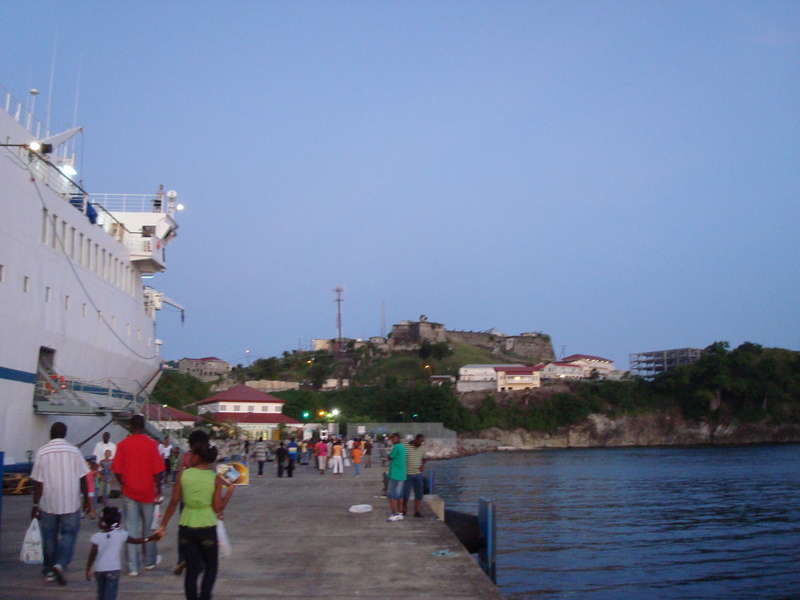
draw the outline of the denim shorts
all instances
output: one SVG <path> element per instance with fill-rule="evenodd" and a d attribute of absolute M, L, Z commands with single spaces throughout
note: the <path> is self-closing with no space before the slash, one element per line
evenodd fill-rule
<path fill-rule="evenodd" d="M 405 483 L 405 487 L 403 496 L 405 500 L 409 499 L 413 489 L 415 499 L 422 500 L 424 496 L 424 475 L 421 473 L 408 475 Z"/>
<path fill-rule="evenodd" d="M 390 499 L 398 500 L 403 497 L 404 481 L 396 480 L 389 478 L 387 486 L 387 498 Z"/>

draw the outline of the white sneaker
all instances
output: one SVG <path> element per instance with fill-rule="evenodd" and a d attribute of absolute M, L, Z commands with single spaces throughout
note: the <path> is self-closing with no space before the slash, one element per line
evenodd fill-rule
<path fill-rule="evenodd" d="M 388 518 L 387 521 L 392 522 L 394 522 L 404 520 L 404 516 L 400 513 L 395 513 Z"/>
<path fill-rule="evenodd" d="M 157 555 L 155 563 L 151 565 L 145 565 L 144 569 L 149 570 L 151 570 L 155 568 L 158 564 L 160 564 L 162 560 L 162 556 L 161 555 Z"/>

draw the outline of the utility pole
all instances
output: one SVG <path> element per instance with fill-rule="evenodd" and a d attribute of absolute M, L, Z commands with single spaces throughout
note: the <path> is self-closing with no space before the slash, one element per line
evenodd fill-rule
<path fill-rule="evenodd" d="M 342 337 L 342 328 L 341 305 L 343 301 L 342 294 L 345 288 L 338 286 L 333 289 L 337 296 L 334 302 L 337 302 L 337 319 L 336 323 L 337 327 L 337 338 L 334 351 L 336 355 L 341 351 Z"/>

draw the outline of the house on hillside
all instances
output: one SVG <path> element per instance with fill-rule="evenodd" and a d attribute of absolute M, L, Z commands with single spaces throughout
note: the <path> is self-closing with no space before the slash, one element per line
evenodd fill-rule
<path fill-rule="evenodd" d="M 580 354 L 575 354 L 564 358 L 559 362 L 563 363 L 577 365 L 582 368 L 582 378 L 587 379 L 591 378 L 595 372 L 599 378 L 611 378 L 615 368 L 614 361 L 600 357 Z"/>
<path fill-rule="evenodd" d="M 197 408 L 199 414 L 220 424 L 231 424 L 240 428 L 245 436 L 250 439 L 258 439 L 263 437 L 267 439 L 278 439 L 281 423 L 290 428 L 301 429 L 304 423 L 282 414 L 284 401 L 276 397 L 252 388 L 246 385 L 238 385 L 194 404 Z"/>
<path fill-rule="evenodd" d="M 541 374 L 541 367 L 537 365 L 532 367 L 524 366 L 495 366 L 494 369 L 496 376 L 496 391 L 510 391 L 532 389 L 541 387 L 540 372 Z"/>
<path fill-rule="evenodd" d="M 546 365 L 542 364 L 541 376 L 543 380 L 577 380 L 583 378 L 583 368 L 580 364 L 560 362 L 553 362 Z"/>
<path fill-rule="evenodd" d="M 462 366 L 459 370 L 459 375 L 456 387 L 456 392 L 485 391 L 496 391 L 498 378 L 496 368 L 507 369 L 525 367 L 524 365 L 518 364 L 469 364 Z"/>
<path fill-rule="evenodd" d="M 187 374 L 197 378 L 204 382 L 215 381 L 227 377 L 232 369 L 231 365 L 225 361 L 215 357 L 207 357 L 198 359 L 184 358 L 178 362 L 178 371 L 183 374 Z"/>

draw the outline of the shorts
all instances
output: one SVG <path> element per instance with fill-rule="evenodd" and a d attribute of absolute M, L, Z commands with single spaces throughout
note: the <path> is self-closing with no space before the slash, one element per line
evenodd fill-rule
<path fill-rule="evenodd" d="M 398 500 L 403 498 L 403 492 L 405 481 L 396 480 L 389 478 L 387 486 L 387 498 L 389 499 Z"/>
<path fill-rule="evenodd" d="M 411 474 L 407 475 L 406 485 L 405 485 L 403 497 L 406 501 L 410 498 L 412 489 L 413 489 L 414 493 L 415 500 L 422 500 L 424 495 L 424 476 L 421 472 L 416 474 Z"/>

